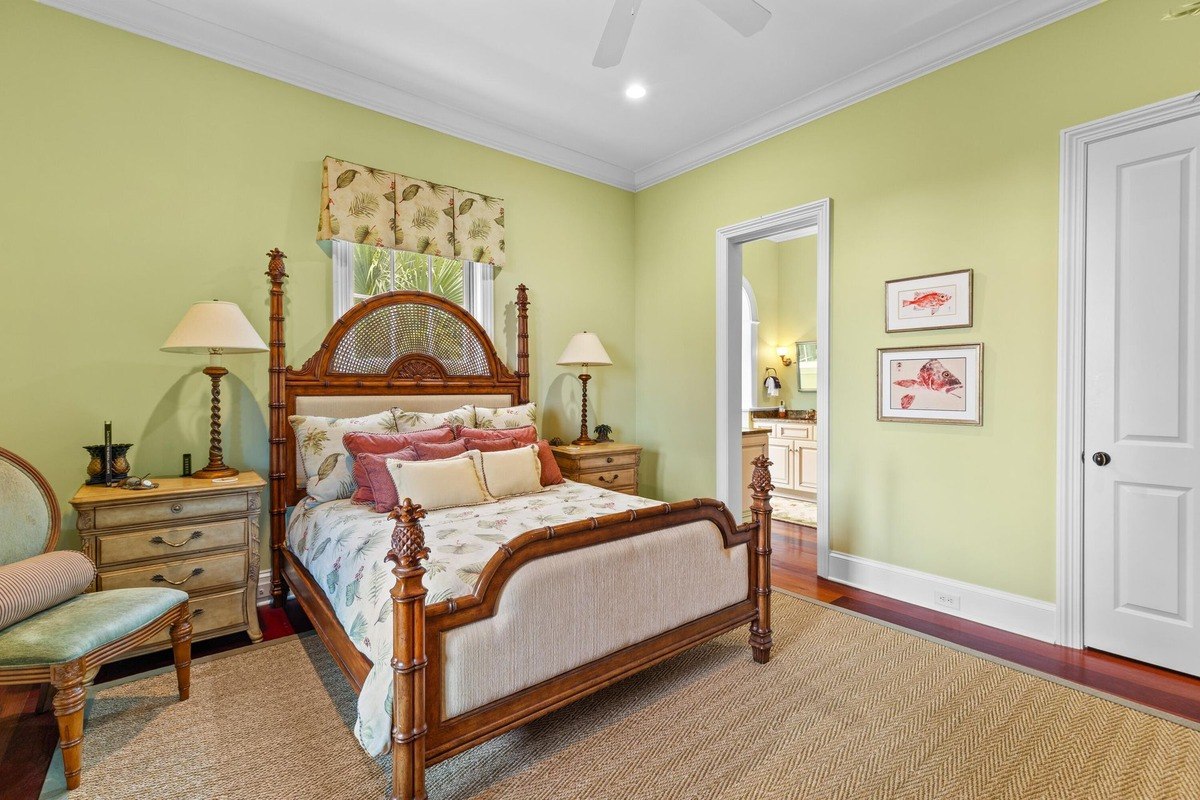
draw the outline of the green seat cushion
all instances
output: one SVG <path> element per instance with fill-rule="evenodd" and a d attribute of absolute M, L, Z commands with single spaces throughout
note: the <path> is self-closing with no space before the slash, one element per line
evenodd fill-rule
<path fill-rule="evenodd" d="M 132 588 L 107 590 L 80 595 L 0 631 L 0 668 L 54 664 L 75 660 L 154 621 L 189 598 L 186 592 L 168 588 Z"/>

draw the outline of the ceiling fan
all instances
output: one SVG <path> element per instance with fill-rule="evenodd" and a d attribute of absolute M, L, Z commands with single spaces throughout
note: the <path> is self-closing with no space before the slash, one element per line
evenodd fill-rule
<path fill-rule="evenodd" d="M 593 65 L 602 68 L 613 67 L 620 63 L 642 0 L 616 0 L 609 17 L 593 60 Z M 746 38 L 761 30 L 771 18 L 771 12 L 753 0 L 697 0 Z"/>

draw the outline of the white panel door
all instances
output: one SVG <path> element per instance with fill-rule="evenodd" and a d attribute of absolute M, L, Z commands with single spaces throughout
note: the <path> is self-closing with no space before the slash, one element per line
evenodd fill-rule
<path fill-rule="evenodd" d="M 1197 492 L 1200 487 L 1200 383 L 1200 279 L 1196 240 L 1200 217 L 1200 117 L 1192 117 L 1094 143 L 1088 148 L 1086 271 L 1084 554 L 1084 645 L 1200 676 L 1200 540 L 1197 523 Z"/>

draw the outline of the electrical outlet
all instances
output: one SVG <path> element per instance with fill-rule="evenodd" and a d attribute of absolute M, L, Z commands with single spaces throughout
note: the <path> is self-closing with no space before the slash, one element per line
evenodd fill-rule
<path fill-rule="evenodd" d="M 935 591 L 935 605 L 954 610 L 960 610 L 961 606 L 961 596 L 942 591 Z"/>

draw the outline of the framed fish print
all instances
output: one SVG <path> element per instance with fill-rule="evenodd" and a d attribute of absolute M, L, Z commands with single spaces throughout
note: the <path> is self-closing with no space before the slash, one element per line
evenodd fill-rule
<path fill-rule="evenodd" d="M 972 425 L 981 425 L 983 405 L 983 344 L 965 344 L 963 345 L 878 349 L 878 391 L 877 420 Z"/>
<path fill-rule="evenodd" d="M 885 331 L 889 333 L 895 332 L 972 327 L 972 300 L 973 269 L 962 270 L 888 281 L 885 285 L 886 314 Z"/>

